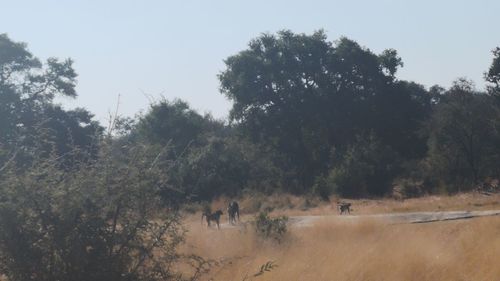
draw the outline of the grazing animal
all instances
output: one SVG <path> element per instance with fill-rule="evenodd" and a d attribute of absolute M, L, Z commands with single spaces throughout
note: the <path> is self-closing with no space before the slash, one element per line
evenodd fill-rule
<path fill-rule="evenodd" d="M 240 219 L 240 215 L 239 206 L 237 202 L 235 201 L 231 201 L 233 202 L 230 202 L 227 208 L 228 215 L 230 224 L 234 224 L 238 221 L 239 223 Z"/>
<path fill-rule="evenodd" d="M 351 214 L 350 213 L 351 209 L 351 205 L 353 204 L 350 203 L 338 203 L 338 205 L 340 212 L 341 215 L 345 213 Z"/>
<path fill-rule="evenodd" d="M 220 229 L 220 218 L 223 213 L 221 210 L 217 210 L 216 212 L 212 213 L 211 213 L 208 211 L 203 212 L 202 215 L 202 223 L 204 217 L 206 218 L 207 226 L 210 227 L 212 221 L 216 222 L 218 229 Z"/>

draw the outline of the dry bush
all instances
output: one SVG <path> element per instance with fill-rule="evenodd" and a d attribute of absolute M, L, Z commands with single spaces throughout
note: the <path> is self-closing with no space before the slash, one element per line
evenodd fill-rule
<path fill-rule="evenodd" d="M 98 158 L 90 163 L 83 163 L 71 170 L 59 169 L 59 158 L 41 159 L 33 163 L 33 167 L 26 171 L 17 169 L 13 164 L 0 175 L 0 272 L 10 281 L 36 280 L 41 281 L 63 280 L 96 281 L 138 281 L 195 280 L 210 267 L 210 261 L 189 253 L 179 254 L 177 250 L 184 240 L 184 231 L 179 214 L 174 207 L 166 208 L 159 195 L 165 177 L 161 165 L 168 162 L 156 150 L 140 145 L 130 147 L 103 145 Z M 190 270 L 183 270 L 181 275 L 177 269 L 181 266 Z"/>

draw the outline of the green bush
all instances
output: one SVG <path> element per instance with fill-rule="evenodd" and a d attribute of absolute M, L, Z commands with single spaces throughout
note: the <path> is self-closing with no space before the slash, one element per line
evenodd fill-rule
<path fill-rule="evenodd" d="M 331 169 L 326 177 L 324 185 L 330 190 L 344 197 L 381 196 L 387 195 L 392 190 L 392 182 L 394 178 L 401 170 L 399 155 L 389 147 L 381 143 L 375 135 L 371 134 L 366 136 L 362 135 L 358 136 L 357 141 L 348 147 L 333 164 L 333 168 Z"/>
<path fill-rule="evenodd" d="M 419 181 L 411 179 L 405 179 L 399 179 L 395 181 L 395 189 L 397 189 L 401 194 L 404 198 L 409 198 L 418 197 L 424 195 L 425 191 L 423 184 L 423 181 Z"/>
<path fill-rule="evenodd" d="M 270 217 L 267 212 L 260 212 L 255 218 L 254 225 L 255 223 L 255 230 L 259 238 L 268 239 L 275 241 L 279 243 L 283 240 L 287 232 L 288 217 L 284 216 L 273 218 Z"/>
<path fill-rule="evenodd" d="M 332 187 L 324 176 L 318 176 L 315 181 L 315 182 L 313 186 L 313 194 L 317 195 L 318 196 L 323 200 L 325 201 L 329 201 L 329 196 L 331 195 L 332 191 Z"/>
<path fill-rule="evenodd" d="M 474 85 L 470 80 L 458 79 L 449 90 L 441 94 L 441 101 L 435 108 L 426 125 L 429 134 L 428 143 L 429 148 L 426 160 L 429 165 L 427 175 L 437 186 L 442 185 L 449 193 L 471 190 L 482 181 L 489 177 L 497 177 L 500 172 L 499 166 L 500 156 L 500 104 L 497 98 L 474 90 Z"/>
<path fill-rule="evenodd" d="M 203 260 L 196 257 L 184 257 L 176 251 L 185 238 L 178 212 L 173 208 L 166 212 L 159 213 L 163 208 L 158 193 L 165 179 L 159 165 L 163 157 L 141 145 L 126 148 L 104 145 L 97 160 L 89 164 L 82 164 L 79 169 L 64 171 L 58 168 L 57 158 L 36 161 L 28 171 L 20 171 L 12 164 L 0 174 L 0 269 L 9 281 L 22 281 L 26 280 L 49 281 L 56 280 L 101 281 L 183 280 L 183 276 L 175 270 L 180 262 L 194 263 L 202 266 Z"/>

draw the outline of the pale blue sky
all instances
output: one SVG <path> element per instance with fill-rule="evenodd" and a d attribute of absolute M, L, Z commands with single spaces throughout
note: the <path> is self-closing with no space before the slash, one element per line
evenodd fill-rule
<path fill-rule="evenodd" d="M 398 74 L 398 78 L 413 80 L 428 87 L 437 84 L 448 87 L 455 78 L 464 76 L 475 81 L 479 89 L 484 87 L 483 72 L 487 70 L 492 58 L 490 51 L 496 46 L 500 46 L 500 1 L 444 1 L 389 1 L 290 1 L 255 0 L 249 1 L 228 0 L 182 1 L 96 1 L 58 0 L 8 1 L 0 0 L 0 33 L 8 33 L 12 40 L 27 42 L 31 51 L 37 56 L 44 59 L 50 56 L 73 58 L 79 77 L 78 90 L 79 96 L 76 101 L 63 100 L 68 107 L 83 106 L 94 112 L 99 120 L 105 121 L 110 110 L 116 106 L 117 96 L 121 95 L 120 113 L 131 116 L 147 107 L 148 99 L 144 93 L 158 98 L 161 94 L 170 99 L 176 97 L 186 100 L 199 112 L 212 112 L 215 117 L 225 117 L 231 105 L 218 90 L 219 85 L 216 76 L 224 68 L 223 59 L 247 47 L 248 41 L 263 32 L 275 32 L 282 29 L 308 33 L 323 27 L 332 41 L 344 35 L 378 53 L 387 48 L 395 48 L 406 63 Z"/>

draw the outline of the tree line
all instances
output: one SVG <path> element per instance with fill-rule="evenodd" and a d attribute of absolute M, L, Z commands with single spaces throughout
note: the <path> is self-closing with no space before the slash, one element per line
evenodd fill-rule
<path fill-rule="evenodd" d="M 429 193 L 466 191 L 500 178 L 500 48 L 494 49 L 491 67 L 485 71 L 486 90 L 480 92 L 470 80 L 458 78 L 448 90 L 438 85 L 427 88 L 417 82 L 401 80 L 395 75 L 404 62 L 393 48 L 377 54 L 345 36 L 330 42 L 323 30 L 304 35 L 285 30 L 274 34 L 264 34 L 250 41 L 247 48 L 227 58 L 224 70 L 219 73 L 220 90 L 233 104 L 227 120 L 219 120 L 195 111 L 184 101 L 162 99 L 152 103 L 145 113 L 132 118 L 114 118 L 113 130 L 106 130 L 87 109 L 65 109 L 53 101 L 56 96 L 77 97 L 75 89 L 77 75 L 72 66 L 72 61 L 52 58 L 43 63 L 29 51 L 26 44 L 13 41 L 5 34 L 0 35 L 0 170 L 12 165 L 21 170 L 30 170 L 38 159 L 58 158 L 57 167 L 64 171 L 77 170 L 80 166 L 98 159 L 102 142 L 111 140 L 118 151 L 121 147 L 145 146 L 167 157 L 162 171 L 165 177 L 159 190 L 166 204 L 208 200 L 221 195 L 234 196 L 248 192 L 314 194 L 326 199 L 333 194 L 345 197 L 374 197 L 386 196 L 399 189 L 406 197 Z"/>

